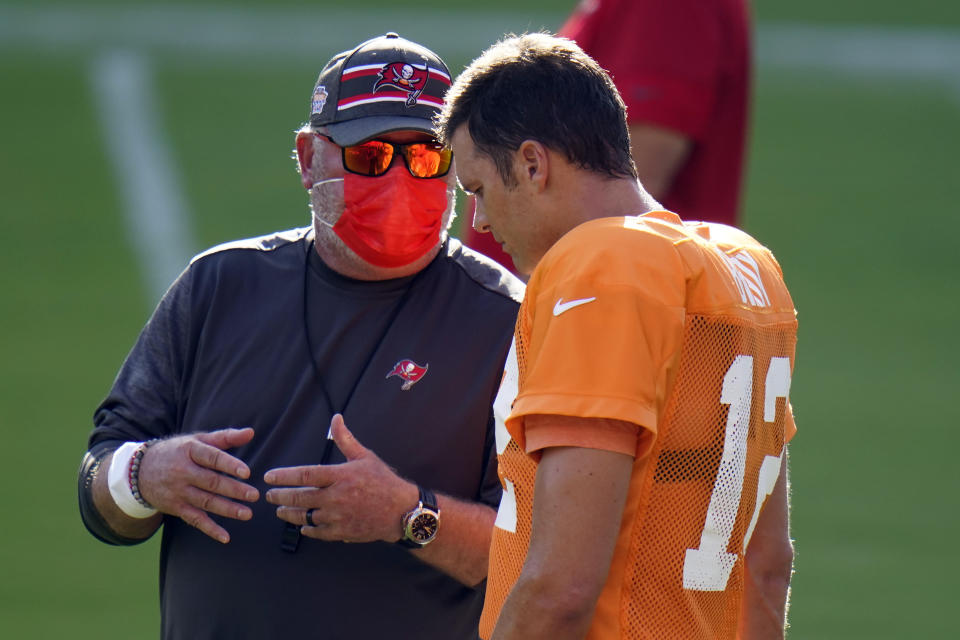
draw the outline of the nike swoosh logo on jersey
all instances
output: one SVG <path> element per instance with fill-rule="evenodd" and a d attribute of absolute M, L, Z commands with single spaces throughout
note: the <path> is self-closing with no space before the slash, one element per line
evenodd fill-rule
<path fill-rule="evenodd" d="M 589 298 L 577 299 L 564 302 L 562 298 L 558 299 L 553 309 L 553 315 L 558 316 L 572 308 L 594 301 L 597 297 L 591 297 Z"/>

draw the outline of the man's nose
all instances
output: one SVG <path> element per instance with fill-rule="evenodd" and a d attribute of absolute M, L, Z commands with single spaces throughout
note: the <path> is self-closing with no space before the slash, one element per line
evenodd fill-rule
<path fill-rule="evenodd" d="M 474 208 L 473 222 L 472 222 L 474 230 L 480 233 L 490 233 L 490 226 L 485 214 L 485 209 L 481 201 L 474 196 L 471 196 L 472 207 Z"/>

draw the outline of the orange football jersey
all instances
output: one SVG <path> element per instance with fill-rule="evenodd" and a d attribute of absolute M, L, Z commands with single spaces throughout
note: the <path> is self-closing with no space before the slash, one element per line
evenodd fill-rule
<path fill-rule="evenodd" d="M 770 251 L 736 228 L 716 224 L 683 222 L 671 212 L 657 211 L 642 216 L 593 220 L 570 231 L 542 258 L 528 284 L 505 374 L 495 405 L 500 478 L 505 490 L 494 530 L 485 604 L 480 624 L 481 637 L 489 638 L 505 599 L 521 572 L 530 537 L 537 452 L 544 447 L 572 445 L 609 449 L 610 435 L 538 427 L 528 434 L 524 416 L 541 414 L 613 419 L 638 424 L 633 473 L 609 576 L 599 598 L 588 639 L 735 639 L 743 591 L 743 556 L 766 496 L 774 490 L 786 444 L 796 431 L 788 398 L 796 344 L 796 314 L 779 266 Z"/>

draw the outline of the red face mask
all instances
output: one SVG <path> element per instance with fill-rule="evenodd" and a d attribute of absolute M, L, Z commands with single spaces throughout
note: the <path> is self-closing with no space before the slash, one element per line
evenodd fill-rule
<path fill-rule="evenodd" d="M 344 176 L 344 211 L 332 229 L 345 244 L 367 262 L 385 268 L 406 266 L 422 257 L 436 245 L 440 236 L 443 215 L 447 207 L 447 182 L 441 179 L 416 179 L 405 170 L 394 170 L 377 177 L 370 177 L 349 173 Z"/>

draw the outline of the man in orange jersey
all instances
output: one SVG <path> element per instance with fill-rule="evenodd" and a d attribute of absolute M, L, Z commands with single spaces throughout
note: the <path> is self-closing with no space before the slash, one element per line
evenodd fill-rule
<path fill-rule="evenodd" d="M 793 554 L 788 522 L 786 443 L 796 431 L 788 398 L 796 344 L 797 315 L 772 253 L 742 231 L 722 224 L 687 222 L 661 207 L 637 181 L 622 100 L 607 74 L 573 42 L 545 34 L 530 34 L 498 42 L 472 63 L 454 83 L 438 123 L 440 138 L 454 148 L 460 185 L 477 199 L 476 229 L 491 232 L 521 271 L 531 274 L 501 388 L 495 402 L 500 477 L 504 489 L 492 542 L 486 599 L 479 630 L 482 638 L 703 639 L 783 637 Z"/>

